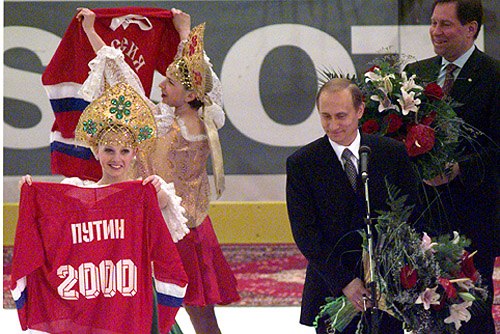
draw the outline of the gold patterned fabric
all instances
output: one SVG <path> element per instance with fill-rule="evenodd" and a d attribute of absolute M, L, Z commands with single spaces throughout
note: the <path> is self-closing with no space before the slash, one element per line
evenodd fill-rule
<path fill-rule="evenodd" d="M 210 188 L 206 168 L 208 157 L 210 153 L 209 145 L 207 139 L 192 141 L 186 139 L 182 136 L 179 124 L 176 119 L 165 136 L 157 138 L 155 146 L 148 157 L 138 159 L 139 165 L 139 172 L 143 175 L 148 175 L 155 174 L 160 176 L 167 182 L 173 182 L 176 190 L 176 194 L 182 198 L 181 205 L 187 210 L 185 215 L 188 220 L 187 224 L 190 229 L 199 226 L 208 214 L 210 197 Z"/>
<path fill-rule="evenodd" d="M 213 103 L 207 94 L 212 88 L 212 80 L 210 67 L 204 57 L 204 40 L 205 22 L 192 29 L 187 41 L 184 45 L 181 55 L 172 62 L 167 69 L 167 73 L 175 77 L 177 81 L 181 83 L 185 89 L 194 91 L 198 100 L 203 102 L 202 117 L 208 139 L 212 161 L 216 198 L 220 197 L 225 188 L 225 180 L 222 151 L 216 125 L 213 120 L 206 116 L 205 107 L 209 106 Z"/>
<path fill-rule="evenodd" d="M 146 154 L 153 146 L 154 140 L 157 136 L 157 129 L 154 117 L 152 111 L 144 100 L 132 87 L 125 83 L 119 83 L 111 87 L 106 88 L 103 94 L 87 106 L 80 117 L 79 121 L 75 130 L 75 139 L 82 145 L 91 148 L 95 154 L 98 145 L 115 144 L 119 144 L 135 148 L 139 148 L 139 152 Z"/>

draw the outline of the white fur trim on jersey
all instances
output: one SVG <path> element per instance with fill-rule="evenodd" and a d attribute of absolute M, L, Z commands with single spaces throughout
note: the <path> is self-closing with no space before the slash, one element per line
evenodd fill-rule
<path fill-rule="evenodd" d="M 184 238 L 185 235 L 189 233 L 189 229 L 187 225 L 188 220 L 185 216 L 186 211 L 181 205 L 182 197 L 177 196 L 175 192 L 175 188 L 173 183 L 167 183 L 162 179 L 160 177 L 161 188 L 167 195 L 168 204 L 161 210 L 165 221 L 171 235 L 173 241 L 176 242 Z"/>

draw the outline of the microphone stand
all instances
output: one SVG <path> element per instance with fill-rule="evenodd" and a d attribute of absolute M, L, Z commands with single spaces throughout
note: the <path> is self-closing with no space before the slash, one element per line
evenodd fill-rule
<path fill-rule="evenodd" d="M 370 300 L 372 304 L 370 323 L 369 334 L 378 334 L 379 330 L 379 313 L 377 291 L 377 286 L 375 270 L 375 260 L 373 252 L 374 237 L 372 231 L 372 225 L 368 182 L 369 178 L 367 172 L 362 172 L 362 180 L 364 187 L 365 192 L 366 210 L 365 224 L 366 224 L 368 247 L 368 253 L 370 272 L 370 282 L 368 286 L 371 296 Z"/>

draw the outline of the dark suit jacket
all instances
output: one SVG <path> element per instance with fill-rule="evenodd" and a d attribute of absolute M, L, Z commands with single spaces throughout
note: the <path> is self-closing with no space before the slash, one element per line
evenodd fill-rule
<path fill-rule="evenodd" d="M 475 260 L 476 264 L 490 283 L 494 260 L 495 256 L 500 256 L 498 195 L 499 183 L 498 169 L 500 134 L 500 62 L 488 56 L 476 48 L 460 72 L 449 95 L 461 105 L 455 108 L 457 115 L 470 125 L 483 132 L 485 136 L 478 137 L 472 145 L 467 140 L 463 140 L 461 144 L 464 154 L 459 163 L 461 173 L 459 177 L 448 184 L 434 189 L 425 187 L 430 200 L 435 198 L 436 190 L 440 198 L 433 204 L 443 210 L 434 209 L 432 219 L 439 219 L 441 226 L 437 233 L 457 231 L 472 239 L 471 250 L 478 250 Z M 436 80 L 440 69 L 442 58 L 438 56 L 408 65 L 405 71 L 416 74 L 425 81 L 432 82 Z"/>
<path fill-rule="evenodd" d="M 363 277 L 359 267 L 361 256 L 361 238 L 356 231 L 365 227 L 364 220 L 365 214 L 363 188 L 356 194 L 351 187 L 344 171 L 326 135 L 302 148 L 287 158 L 287 207 L 294 239 L 299 248 L 309 262 L 308 264 L 302 300 L 301 324 L 312 325 L 321 305 L 325 304 L 325 298 L 329 296 L 340 296 L 344 287 L 355 277 Z M 416 197 L 416 179 L 404 147 L 401 143 L 391 139 L 369 135 L 362 135 L 361 144 L 371 147 L 368 166 L 371 213 L 381 209 L 388 210 L 386 205 L 387 193 L 384 178 L 401 188 L 402 193 L 410 194 L 412 199 Z"/>

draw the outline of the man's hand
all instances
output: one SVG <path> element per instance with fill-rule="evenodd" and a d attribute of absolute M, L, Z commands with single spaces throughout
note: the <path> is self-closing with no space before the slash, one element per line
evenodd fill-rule
<path fill-rule="evenodd" d="M 354 305 L 357 310 L 362 312 L 366 310 L 365 307 L 368 308 L 373 305 L 369 302 L 369 291 L 364 287 L 364 283 L 358 278 L 353 279 L 347 286 L 342 289 L 342 291 L 349 301 Z"/>

